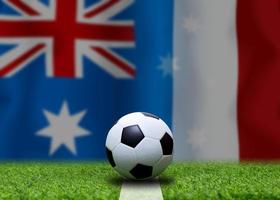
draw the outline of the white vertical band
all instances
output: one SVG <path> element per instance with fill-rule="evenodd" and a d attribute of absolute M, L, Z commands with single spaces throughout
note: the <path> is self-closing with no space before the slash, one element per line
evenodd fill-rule
<path fill-rule="evenodd" d="M 173 106 L 173 128 L 175 140 L 175 159 L 179 160 L 190 159 L 204 160 L 219 159 L 236 160 L 239 156 L 236 108 L 237 106 L 237 84 L 238 68 L 235 18 L 236 14 L 236 0 L 175 0 L 174 23 L 174 56 L 178 62 L 179 70 L 174 71 Z"/>

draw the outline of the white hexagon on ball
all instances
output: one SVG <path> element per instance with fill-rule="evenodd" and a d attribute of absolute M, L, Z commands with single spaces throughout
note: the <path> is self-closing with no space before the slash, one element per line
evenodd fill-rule
<path fill-rule="evenodd" d="M 106 143 L 106 151 L 108 159 L 112 167 L 123 176 L 130 179 L 143 180 L 152 178 L 158 175 L 165 170 L 168 165 L 172 162 L 173 154 L 173 139 L 172 132 L 163 120 L 153 114 L 138 112 L 126 115 L 119 119 L 119 121 L 112 127 L 107 136 Z"/>
<path fill-rule="evenodd" d="M 151 138 L 144 138 L 135 148 L 136 157 L 138 162 L 142 164 L 150 166 L 154 166 L 161 158 L 163 155 L 163 153 L 161 145 L 159 141 Z"/>

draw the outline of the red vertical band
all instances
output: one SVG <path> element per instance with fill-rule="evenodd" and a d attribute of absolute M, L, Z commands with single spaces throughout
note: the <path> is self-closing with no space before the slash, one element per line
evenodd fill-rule
<path fill-rule="evenodd" d="M 237 33 L 238 39 L 239 71 L 238 94 L 238 122 L 239 132 L 240 154 L 240 159 L 243 160 L 251 159 L 256 160 L 280 159 L 280 17 L 279 0 L 271 0 L 267 1 L 259 0 L 238 0 L 237 13 Z"/>

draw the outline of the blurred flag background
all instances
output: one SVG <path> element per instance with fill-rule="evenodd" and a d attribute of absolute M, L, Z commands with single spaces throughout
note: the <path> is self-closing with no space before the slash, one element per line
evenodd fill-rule
<path fill-rule="evenodd" d="M 220 0 L 209 1 L 203 0 L 196 1 L 180 0 L 175 2 L 174 37 L 174 56 L 178 61 L 178 69 L 173 72 L 173 129 L 176 135 L 175 146 L 177 158 L 184 159 L 224 159 L 257 160 L 272 160 L 280 158 L 280 129 L 279 125 L 280 119 L 279 110 L 280 96 L 278 92 L 280 84 L 279 74 L 280 70 L 280 41 L 279 37 L 280 31 L 279 23 L 280 17 L 280 1 L 276 0 L 267 1 L 255 0 L 230 0 L 226 1 Z"/>
<path fill-rule="evenodd" d="M 107 133 L 119 117 L 130 112 L 143 111 L 154 113 L 160 116 L 171 126 L 172 116 L 172 38 L 173 2 L 157 0 L 153 1 L 112 0 L 1 0 L 0 7 L 0 49 L 0 158 L 5 159 L 105 159 L 105 141 Z"/>
<path fill-rule="evenodd" d="M 31 0 L 0 0 L 0 159 L 48 159 L 101 160 L 105 158 L 104 146 L 107 132 L 119 117 L 130 112 L 140 111 L 153 113 L 161 117 L 173 129 L 175 141 L 175 160 L 268 160 L 280 158 L 280 113 L 278 89 L 280 84 L 279 37 L 280 4 L 278 0 L 265 1 L 257 0 L 173 0 Z"/>

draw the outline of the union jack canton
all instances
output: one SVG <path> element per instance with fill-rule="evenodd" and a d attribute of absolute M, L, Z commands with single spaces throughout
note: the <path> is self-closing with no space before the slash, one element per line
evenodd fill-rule
<path fill-rule="evenodd" d="M 134 26 L 133 21 L 116 20 L 112 20 L 113 17 L 120 13 L 133 3 L 133 0 L 103 0 L 86 7 L 86 0 L 50 0 L 49 4 L 45 4 L 38 0 L 3 0 L 7 5 L 20 13 L 20 15 L 0 14 L 0 45 L 16 44 L 16 48 L 14 48 L 0 56 L 0 77 L 10 77 L 19 72 L 40 55 L 44 52 L 45 56 L 46 76 L 51 77 L 58 77 L 79 78 L 83 78 L 83 64 L 82 57 L 86 57 L 111 75 L 116 78 L 133 78 L 135 75 L 135 69 L 134 65 L 124 58 L 112 51 L 112 48 L 133 48 L 135 44 L 134 33 Z"/>

